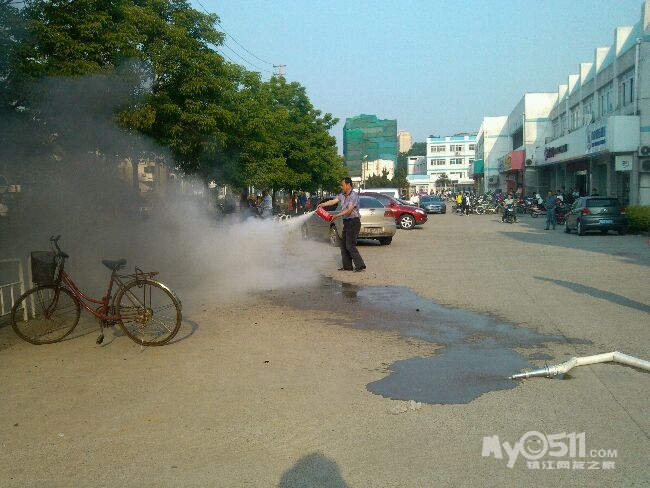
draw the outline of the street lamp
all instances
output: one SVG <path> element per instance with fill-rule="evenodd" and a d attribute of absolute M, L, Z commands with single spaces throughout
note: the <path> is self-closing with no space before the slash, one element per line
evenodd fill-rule
<path fill-rule="evenodd" d="M 368 154 L 364 155 L 361 162 L 362 178 L 362 187 L 365 191 L 365 183 L 367 175 L 367 162 Z"/>

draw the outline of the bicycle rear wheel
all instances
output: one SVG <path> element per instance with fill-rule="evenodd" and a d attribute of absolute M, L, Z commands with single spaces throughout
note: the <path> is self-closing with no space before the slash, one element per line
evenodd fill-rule
<path fill-rule="evenodd" d="M 78 323 L 80 316 L 80 304 L 68 289 L 50 285 L 42 285 L 29 290 L 22 295 L 13 306 L 11 320 L 13 329 L 20 338 L 32 344 L 38 345 L 58 342 L 71 333 Z"/>
<path fill-rule="evenodd" d="M 116 314 L 119 318 L 118 323 L 124 332 L 134 341 L 142 345 L 151 346 L 163 345 L 172 339 L 180 328 L 182 315 L 180 302 L 170 289 L 160 282 L 148 278 L 130 282 L 120 289 L 115 299 L 116 307 Z"/>

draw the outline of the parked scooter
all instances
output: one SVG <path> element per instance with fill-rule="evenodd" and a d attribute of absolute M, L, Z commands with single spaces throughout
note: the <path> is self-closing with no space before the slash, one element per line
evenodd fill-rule
<path fill-rule="evenodd" d="M 537 204 L 533 204 L 529 209 L 529 214 L 530 212 L 531 217 L 536 218 L 540 216 L 540 215 L 544 215 L 546 214 L 546 210 L 544 206 L 542 205 Z"/>

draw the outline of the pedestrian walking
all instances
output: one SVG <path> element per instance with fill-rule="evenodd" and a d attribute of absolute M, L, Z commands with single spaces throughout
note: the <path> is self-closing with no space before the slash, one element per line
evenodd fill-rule
<path fill-rule="evenodd" d="M 554 231 L 556 227 L 556 216 L 555 212 L 557 201 L 557 196 L 553 195 L 552 191 L 548 191 L 546 201 L 545 200 L 547 218 L 546 219 L 546 225 L 545 230 L 548 230 L 551 225 Z"/>
<path fill-rule="evenodd" d="M 340 203 L 341 205 L 341 212 L 332 215 L 334 219 L 339 218 L 343 218 L 343 227 L 342 238 L 340 248 L 341 248 L 342 266 L 339 270 L 360 272 L 366 269 L 366 265 L 357 249 L 356 244 L 361 226 L 359 207 L 359 193 L 354 191 L 351 178 L 347 177 L 341 180 L 340 184 L 342 192 L 335 198 L 319 204 L 317 208 L 326 207 Z"/>

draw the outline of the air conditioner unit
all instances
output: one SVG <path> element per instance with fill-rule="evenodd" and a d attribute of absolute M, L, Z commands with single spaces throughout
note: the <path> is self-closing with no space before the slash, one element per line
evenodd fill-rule
<path fill-rule="evenodd" d="M 643 172 L 650 172 L 650 159 L 643 159 L 645 160 L 640 160 L 640 171 Z"/>
<path fill-rule="evenodd" d="M 525 165 L 528 166 L 533 166 L 534 164 L 533 160 L 531 159 L 526 159 L 525 161 Z"/>
<path fill-rule="evenodd" d="M 489 178 L 488 176 L 488 183 L 492 184 L 496 184 L 498 181 L 498 177 L 494 176 L 490 176 Z"/>
<path fill-rule="evenodd" d="M 650 146 L 640 146 L 639 149 L 639 155 L 643 157 L 646 157 L 650 156 Z"/>

